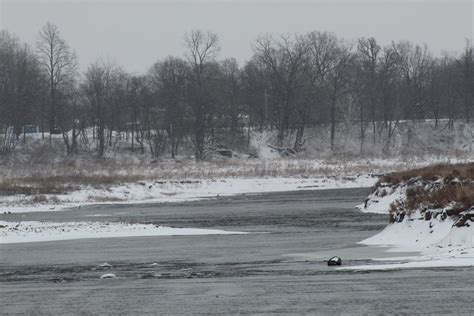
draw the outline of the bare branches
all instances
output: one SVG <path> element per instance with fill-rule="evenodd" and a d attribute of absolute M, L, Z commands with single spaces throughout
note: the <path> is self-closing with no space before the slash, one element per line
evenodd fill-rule
<path fill-rule="evenodd" d="M 409 100 L 406 107 L 406 111 L 409 115 L 419 119 L 426 117 L 427 107 L 426 85 L 427 85 L 429 74 L 429 68 L 431 63 L 432 57 L 429 52 L 426 45 L 413 45 L 411 42 L 403 41 L 395 45 L 397 56 L 401 70 L 405 79 L 408 91 Z"/>
<path fill-rule="evenodd" d="M 185 40 L 187 51 L 186 55 L 192 71 L 192 75 L 190 79 L 190 87 L 189 91 L 190 97 L 190 104 L 195 116 L 194 125 L 195 158 L 199 160 L 204 159 L 204 152 L 205 140 L 208 130 L 208 126 L 212 124 L 213 104 L 213 95 L 211 91 L 211 85 L 217 76 L 214 75 L 219 71 L 214 61 L 220 49 L 217 34 L 210 32 L 205 33 L 199 30 L 196 30 L 186 35 Z"/>
<path fill-rule="evenodd" d="M 213 61 L 216 57 L 220 50 L 220 47 L 218 43 L 218 35 L 209 31 L 205 33 L 200 30 L 194 30 L 185 36 L 185 45 L 187 49 L 186 57 L 193 67 L 194 71 L 199 73 L 203 71 L 203 67 L 205 63 Z"/>
<path fill-rule="evenodd" d="M 84 91 L 91 107 L 95 112 L 96 122 L 98 128 L 99 150 L 99 156 L 102 157 L 104 155 L 106 143 L 105 136 L 105 132 L 107 120 L 106 116 L 116 109 L 110 109 L 112 104 L 113 96 L 117 92 L 116 88 L 119 83 L 122 73 L 121 69 L 113 63 L 109 61 L 98 61 L 89 66 L 89 67 L 85 74 L 85 80 L 83 86 Z M 109 123 L 109 131 L 111 127 Z"/>
<path fill-rule="evenodd" d="M 149 76 L 152 86 L 151 88 L 154 95 L 158 100 L 157 104 L 162 110 L 159 114 L 162 118 L 160 127 L 165 129 L 170 141 L 170 150 L 172 158 L 176 157 L 178 150 L 178 145 L 181 140 L 189 129 L 186 125 L 186 113 L 188 112 L 186 98 L 187 97 L 188 79 L 190 71 L 189 66 L 184 60 L 178 58 L 170 57 L 163 61 L 155 63 L 149 71 Z M 157 128 L 158 123 L 153 126 Z M 157 122 L 158 118 L 154 120 Z"/>
<path fill-rule="evenodd" d="M 75 54 L 61 37 L 58 27 L 54 24 L 49 22 L 40 30 L 37 43 L 37 52 L 40 63 L 48 78 L 50 103 L 49 125 L 50 133 L 50 146 L 51 144 L 51 132 L 57 128 L 57 121 L 61 119 L 62 109 L 56 109 L 59 104 L 58 99 L 59 95 L 68 89 L 72 89 L 77 73 L 77 59 Z M 67 140 L 65 137 L 66 147 L 69 147 Z"/>
<path fill-rule="evenodd" d="M 300 123 L 300 130 L 304 129 L 304 117 L 307 112 L 304 107 L 301 107 L 300 96 L 303 96 L 304 87 L 311 83 L 311 68 L 309 58 L 310 45 L 304 37 L 300 36 L 283 35 L 278 41 L 269 35 L 265 35 L 258 38 L 256 43 L 253 47 L 255 54 L 257 60 L 266 74 L 270 84 L 269 88 L 274 91 L 273 99 L 276 104 L 277 110 L 279 147 L 282 147 L 283 138 L 289 127 L 290 116 L 296 111 L 299 117 Z"/>
<path fill-rule="evenodd" d="M 360 38 L 352 45 L 331 33 L 314 31 L 306 34 L 261 35 L 252 45 L 253 53 L 251 60 L 240 66 L 234 58 L 218 59 L 220 49 L 218 36 L 214 33 L 197 30 L 189 32 L 184 38 L 185 58 L 172 57 L 156 62 L 146 75 L 130 75 L 111 62 L 98 61 L 91 65 L 77 85 L 77 58 L 54 24 L 48 22 L 39 32 L 35 52 L 7 32 L 0 32 L 0 129 L 5 134 L 18 136 L 28 125 L 40 125 L 42 131 L 62 129 L 68 152 L 80 130 L 91 126 L 100 157 L 108 147 L 113 147 L 113 133 L 132 135 L 132 153 L 136 142 L 140 145 L 140 152 L 151 152 L 154 159 L 169 147 L 171 156 L 176 156 L 180 141 L 193 143 L 196 159 L 204 159 L 206 145 L 215 146 L 220 142 L 228 146 L 250 138 L 252 128 L 277 130 L 278 148 L 291 148 L 296 153 L 304 150 L 306 128 L 316 124 L 331 124 L 331 146 L 337 151 L 337 137 L 348 131 L 335 128 L 343 122 L 347 127 L 354 122 L 360 123 L 361 153 L 368 122 L 372 122 L 375 145 L 377 125 L 380 144 L 382 132 L 392 138 L 394 129 L 393 121 L 403 119 L 448 118 L 451 123 L 456 118 L 469 119 L 474 109 L 474 67 L 472 43 L 468 42 L 465 49 L 460 56 L 433 57 L 426 46 L 405 42 L 394 43 L 383 47 L 373 38 Z M 46 111 L 49 115 L 47 124 L 43 123 Z"/>
<path fill-rule="evenodd" d="M 50 77 L 51 83 L 54 87 L 55 90 L 57 86 L 69 83 L 73 80 L 77 72 L 77 58 L 74 52 L 69 47 L 67 43 L 60 37 L 60 33 L 58 27 L 54 24 L 49 22 L 40 30 L 37 45 L 37 50 L 40 63 L 45 69 Z"/>
<path fill-rule="evenodd" d="M 5 131 L 10 130 L 10 126 L 12 126 L 11 132 L 16 136 L 11 140 L 16 141 L 24 130 L 23 126 L 34 117 L 41 115 L 36 110 L 41 94 L 42 87 L 41 83 L 43 78 L 39 69 L 38 60 L 29 46 L 25 44 L 21 44 L 18 38 L 3 30 L 0 34 L 0 124 L 0 134 L 8 135 Z M 25 136 L 22 140 L 25 141 Z"/>

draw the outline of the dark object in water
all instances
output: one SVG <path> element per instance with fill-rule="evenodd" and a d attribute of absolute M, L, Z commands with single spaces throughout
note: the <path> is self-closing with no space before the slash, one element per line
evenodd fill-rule
<path fill-rule="evenodd" d="M 339 266 L 343 263 L 342 262 L 341 258 L 340 258 L 336 256 L 332 257 L 332 258 L 328 260 L 327 264 L 329 265 L 327 266 Z"/>

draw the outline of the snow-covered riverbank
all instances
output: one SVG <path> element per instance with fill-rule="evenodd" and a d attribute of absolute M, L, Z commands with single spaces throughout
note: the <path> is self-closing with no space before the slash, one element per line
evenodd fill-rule
<path fill-rule="evenodd" d="M 0 209 L 2 213 L 18 213 L 48 211 L 60 211 L 68 208 L 93 204 L 164 203 L 191 201 L 240 194 L 255 194 L 267 192 L 344 188 L 371 187 L 379 177 L 370 175 L 359 175 L 348 177 L 290 178 L 236 178 L 205 180 L 192 180 L 142 181 L 134 183 L 113 186 L 106 189 L 87 187 L 65 194 L 45 195 L 40 204 L 30 200 L 28 196 L 20 195 L 4 196 L 0 197 Z M 64 240 L 90 238 L 191 235 L 222 234 L 232 234 L 241 232 L 232 232 L 210 229 L 196 229 L 164 227 L 146 224 L 111 223 L 91 222 L 68 222 L 64 223 L 44 222 L 0 222 L 0 243 L 9 243 Z"/>
<path fill-rule="evenodd" d="M 367 265 L 345 267 L 340 269 L 361 270 L 376 270 L 433 267 L 460 266 L 474 266 L 474 225 L 465 226 L 459 227 L 455 226 L 453 220 L 449 219 L 444 220 L 438 219 L 427 221 L 421 218 L 418 214 L 407 220 L 402 222 L 390 224 L 381 232 L 359 243 L 371 246 L 389 247 L 388 251 L 392 257 L 383 258 L 373 258 L 379 263 Z M 416 252 L 420 254 L 407 257 L 393 257 L 394 253 L 403 253 L 406 252 Z"/>
<path fill-rule="evenodd" d="M 257 193 L 308 190 L 316 190 L 340 188 L 347 188 L 370 187 L 376 183 L 378 176 L 366 175 L 339 177 L 295 178 L 237 178 L 198 180 L 186 180 L 148 181 L 112 186 L 106 189 L 100 189 L 89 187 L 84 187 L 79 190 L 65 194 L 45 195 L 43 201 L 37 202 L 24 195 L 0 196 L 0 212 L 22 213 L 27 212 L 50 211 L 59 211 L 68 208 L 91 204 L 110 203 L 114 204 L 129 203 L 151 203 L 180 202 L 240 194 L 253 194 Z"/>
<path fill-rule="evenodd" d="M 36 242 L 67 240 L 94 238 L 131 237 L 160 236 L 206 235 L 239 234 L 244 234 L 246 233 L 211 229 L 181 228 L 158 226 L 150 224 L 105 223 L 93 222 L 44 222 L 28 221 L 15 223 L 11 222 L 0 221 L 0 244 Z"/>
<path fill-rule="evenodd" d="M 452 171 L 460 177 L 445 177 L 435 176 L 430 180 L 420 176 L 395 184 L 381 182 L 363 204 L 358 206 L 362 211 L 369 212 L 390 214 L 391 222 L 383 231 L 359 243 L 370 246 L 389 247 L 387 251 L 393 253 L 414 252 L 420 255 L 405 257 L 395 257 L 383 259 L 378 258 L 379 263 L 368 265 L 345 267 L 340 269 L 369 270 L 456 266 L 474 266 L 474 207 L 469 205 L 472 196 L 459 195 L 469 191 L 472 183 L 468 175 Z M 463 167 L 465 173 L 467 169 Z"/>

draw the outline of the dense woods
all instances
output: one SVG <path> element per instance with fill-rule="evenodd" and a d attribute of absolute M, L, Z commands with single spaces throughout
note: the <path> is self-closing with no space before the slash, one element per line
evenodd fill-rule
<path fill-rule="evenodd" d="M 221 58 L 218 36 L 213 32 L 191 31 L 183 37 L 183 57 L 171 56 L 152 65 L 147 73 L 141 75 L 129 74 L 113 62 L 99 60 L 88 66 L 84 73 L 79 73 L 77 56 L 54 24 L 48 23 L 39 31 L 36 45 L 31 47 L 6 30 L 0 32 L 0 154 L 9 154 L 18 143 L 27 141 L 26 134 L 35 131 L 45 139 L 61 133 L 66 155 L 74 155 L 80 152 L 79 143 L 92 136 L 96 143 L 95 153 L 101 157 L 120 135 L 130 140 L 132 150 L 138 154 L 148 152 L 155 158 L 165 154 L 175 158 L 184 141 L 193 144 L 195 159 L 205 159 L 207 149 L 222 146 L 231 147 L 243 140 L 250 129 L 273 129 L 277 136 L 273 145 L 281 148 L 288 133 L 295 135 L 292 150 L 298 152 L 304 147 L 306 129 L 317 124 L 329 124 L 331 133 L 328 147 L 333 148 L 337 123 L 357 124 L 361 142 L 376 142 L 376 129 L 390 136 L 400 120 L 414 120 L 433 119 L 434 128 L 452 128 L 454 118 L 472 122 L 474 114 L 474 60 L 472 43 L 467 40 L 464 50 L 455 54 L 433 55 L 426 45 L 402 41 L 382 47 L 373 37 L 346 41 L 329 32 L 288 35 L 262 35 L 252 45 L 254 56 L 241 66 L 232 58 Z"/>

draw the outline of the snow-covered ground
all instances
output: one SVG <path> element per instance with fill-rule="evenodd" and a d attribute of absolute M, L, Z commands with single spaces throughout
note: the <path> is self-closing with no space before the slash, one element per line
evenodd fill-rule
<path fill-rule="evenodd" d="M 388 214 L 391 204 L 394 203 L 400 202 L 405 199 L 405 196 L 407 188 L 406 186 L 398 186 L 394 187 L 382 184 L 376 188 L 376 189 L 362 204 L 355 206 L 361 211 L 367 213 Z"/>
<path fill-rule="evenodd" d="M 90 187 L 86 187 L 68 194 L 50 195 L 45 195 L 46 201 L 54 201 L 52 202 L 34 203 L 29 196 L 22 195 L 0 196 L 0 212 L 8 212 L 15 213 L 45 211 L 58 211 L 67 208 L 90 204 L 107 203 L 179 202 L 239 194 L 250 194 L 268 192 L 346 188 L 369 187 L 374 185 L 378 179 L 375 175 L 358 175 L 357 176 L 339 177 L 299 178 L 237 178 L 202 180 L 185 180 L 149 181 L 113 186 L 106 189 L 98 189 Z"/>
<path fill-rule="evenodd" d="M 14 243 L 37 242 L 65 240 L 95 238 L 126 237 L 159 236 L 205 235 L 232 234 L 244 234 L 246 233 L 211 229 L 181 228 L 158 226 L 150 224 L 105 223 L 93 222 L 47 222 L 27 221 L 19 223 L 0 221 L 0 244 Z"/>
<path fill-rule="evenodd" d="M 319 125 L 307 128 L 304 151 L 293 157 L 283 157 L 267 144 L 275 144 L 276 131 L 267 130 L 250 132 L 249 146 L 240 147 L 241 152 L 234 157 L 215 157 L 209 161 L 196 162 L 188 156 L 190 144 L 183 145 L 182 155 L 176 159 L 167 159 L 167 154 L 151 164 L 149 154 L 139 155 L 130 151 L 130 139 L 117 135 L 116 146 L 107 150 L 103 161 L 94 158 L 94 153 L 82 148 L 79 155 L 72 157 L 64 157 L 62 135 L 54 135 L 52 148 L 47 138 L 43 140 L 41 134 L 27 134 L 28 141 L 17 145 L 14 153 L 5 158 L 0 169 L 0 182 L 5 181 L 6 186 L 37 187 L 42 183 L 25 180 L 34 175 L 47 183 L 49 177 L 70 178 L 70 183 L 61 183 L 56 191 L 61 191 L 61 186 L 76 186 L 74 179 L 91 176 L 110 178 L 114 176 L 133 179 L 150 179 L 139 183 L 126 183 L 110 185 L 80 186 L 78 190 L 64 194 L 44 195 L 0 195 L 0 213 L 60 210 L 65 208 L 97 203 L 176 202 L 234 194 L 315 189 L 350 188 L 355 187 L 372 186 L 377 179 L 366 174 L 378 174 L 425 166 L 436 163 L 451 163 L 472 161 L 474 125 L 456 121 L 453 131 L 443 127 L 447 122 L 442 121 L 436 129 L 432 121 L 403 121 L 398 124 L 391 141 L 390 151 L 381 156 L 387 143 L 386 131 L 381 128 L 374 139 L 367 129 L 367 138 L 361 151 L 358 124 L 341 124 L 337 126 L 334 153 L 329 149 L 329 125 Z M 290 133 L 284 140 L 284 146 L 291 146 L 294 142 L 294 135 Z M 89 139 L 93 138 L 93 131 L 90 127 L 86 132 Z M 250 152 L 256 158 L 248 160 Z M 118 179 L 108 183 L 119 183 Z"/>
<path fill-rule="evenodd" d="M 413 155 L 417 156 L 425 154 L 435 155 L 439 154 L 444 155 L 457 152 L 462 153 L 472 153 L 474 149 L 474 122 L 466 123 L 460 120 L 455 122 L 453 129 L 447 128 L 448 120 L 441 120 L 436 128 L 433 120 L 425 120 L 423 121 L 399 121 L 396 127 L 390 133 L 388 129 L 383 127 L 384 123 L 378 121 L 375 136 L 370 128 L 366 128 L 363 144 L 360 135 L 360 125 L 356 123 L 341 123 L 336 125 L 334 144 L 333 148 L 334 152 L 349 154 L 356 156 L 363 154 L 379 155 L 389 147 L 389 154 L 393 156 L 408 155 Z M 305 128 L 305 139 L 304 148 L 307 154 L 317 156 L 333 153 L 330 145 L 331 131 L 329 123 Z M 273 157 L 277 154 L 268 148 L 267 143 L 275 144 L 276 136 L 276 131 L 265 130 L 261 132 L 254 131 L 250 141 L 260 157 Z M 295 134 L 290 132 L 283 142 L 283 146 L 293 147 L 295 139 Z"/>
<path fill-rule="evenodd" d="M 304 153 L 314 159 L 332 157 L 335 153 L 354 157 L 367 155 L 374 156 L 379 156 L 383 153 L 387 156 L 400 156 L 405 155 L 412 156 L 439 155 L 443 156 L 472 153 L 474 149 L 474 122 L 467 123 L 463 120 L 455 120 L 452 129 L 448 128 L 448 119 L 442 119 L 436 128 L 434 120 L 424 120 L 391 122 L 397 126 L 389 130 L 382 121 L 376 122 L 375 136 L 369 125 L 365 129 L 365 139 L 360 138 L 360 124 L 356 122 L 343 122 L 335 124 L 334 145 L 331 149 L 331 124 L 318 124 L 306 127 L 304 137 Z M 49 141 L 49 134 L 35 133 L 29 133 L 25 135 L 27 142 L 17 142 L 13 158 L 17 160 L 34 161 L 40 160 L 52 153 L 55 159 L 64 154 L 64 148 L 62 135 L 52 135 L 53 149 Z M 241 152 L 241 154 L 251 152 L 257 155 L 260 159 L 277 158 L 280 154 L 266 145 L 271 144 L 276 145 L 277 133 L 276 129 L 252 129 L 243 143 L 236 144 L 235 153 Z M 131 146 L 132 138 L 126 137 L 126 133 L 113 131 L 112 136 L 114 146 L 106 148 L 106 157 L 113 158 L 140 159 L 140 155 L 126 155 Z M 92 153 L 97 146 L 94 129 L 90 127 L 84 130 L 80 137 L 86 136 L 87 142 L 78 141 L 80 153 Z M 291 130 L 284 136 L 282 146 L 292 147 L 295 141 L 296 131 Z M 191 141 L 185 138 L 179 151 L 187 155 L 193 153 Z M 143 149 L 147 155 L 150 149 L 146 145 Z M 225 135 L 218 135 L 220 139 L 225 143 Z M 139 152 L 137 144 L 135 144 L 136 152 Z M 73 131 L 69 131 L 70 138 Z M 247 142 L 251 145 L 248 149 Z M 168 151 L 165 156 L 169 155 Z"/>

